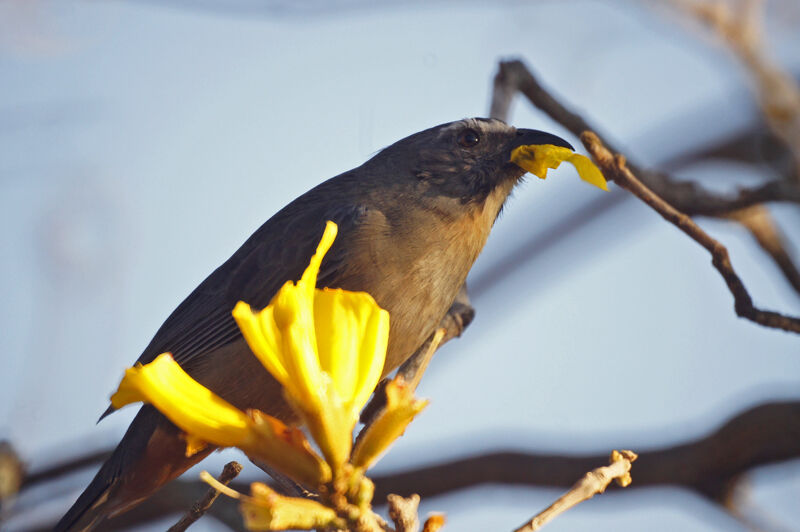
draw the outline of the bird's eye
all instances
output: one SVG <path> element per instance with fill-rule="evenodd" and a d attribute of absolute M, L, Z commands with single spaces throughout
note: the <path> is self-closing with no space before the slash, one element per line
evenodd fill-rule
<path fill-rule="evenodd" d="M 461 146 L 469 148 L 476 145 L 480 142 L 480 138 L 477 132 L 471 129 L 467 129 L 461 132 L 458 138 L 458 142 Z"/>

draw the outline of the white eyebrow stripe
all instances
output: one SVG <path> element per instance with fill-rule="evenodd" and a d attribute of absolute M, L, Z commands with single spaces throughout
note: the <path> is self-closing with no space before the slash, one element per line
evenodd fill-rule
<path fill-rule="evenodd" d="M 446 135 L 454 130 L 459 130 L 465 128 L 472 128 L 484 133 L 501 132 L 506 132 L 510 127 L 512 127 L 497 119 L 490 119 L 489 121 L 479 120 L 472 118 L 468 118 L 453 122 L 442 128 L 439 133 L 439 137 Z"/>
<path fill-rule="evenodd" d="M 468 127 L 470 123 L 470 119 L 466 119 L 453 122 L 444 127 L 440 129 L 439 137 L 443 136 L 454 130 L 459 130 L 465 127 Z"/>
<path fill-rule="evenodd" d="M 500 120 L 496 119 L 491 119 L 488 121 L 475 121 L 480 128 L 484 131 L 489 132 L 505 132 L 512 128 L 504 122 Z"/>

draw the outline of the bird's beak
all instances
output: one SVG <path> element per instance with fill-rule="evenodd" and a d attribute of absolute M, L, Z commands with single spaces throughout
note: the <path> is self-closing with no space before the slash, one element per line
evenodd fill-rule
<path fill-rule="evenodd" d="M 574 153 L 574 148 L 568 142 L 561 138 L 551 134 L 535 130 L 519 129 L 510 143 L 509 162 L 524 170 L 544 179 L 549 168 L 557 169 L 561 162 L 567 161 L 574 165 L 581 179 L 604 190 L 608 190 L 606 181 L 603 175 L 590 159 L 582 155 Z"/>
<path fill-rule="evenodd" d="M 541 131 L 528 129 L 517 129 L 516 137 L 511 143 L 509 149 L 509 153 L 518 147 L 532 145 L 553 145 L 566 148 L 574 152 L 573 146 L 565 140 L 555 135 Z"/>

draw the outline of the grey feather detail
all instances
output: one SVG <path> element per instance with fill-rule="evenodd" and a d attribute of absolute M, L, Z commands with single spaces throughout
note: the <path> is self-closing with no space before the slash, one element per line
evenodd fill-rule
<path fill-rule="evenodd" d="M 367 208 L 360 205 L 341 205 L 326 212 L 307 211 L 299 219 L 301 223 L 319 225 L 319 231 L 298 230 L 297 234 L 312 234 L 313 238 L 306 241 L 293 240 L 292 227 L 286 228 L 287 215 L 279 213 L 259 228 L 237 252 L 199 285 L 169 316 L 136 362 L 143 364 L 151 362 L 161 353 L 170 352 L 175 360 L 190 373 L 193 360 L 241 338 L 241 334 L 231 313 L 237 301 L 243 300 L 256 308 L 263 308 L 286 281 L 299 279 L 315 250 L 327 220 L 334 220 L 339 227 L 339 239 L 346 239 L 356 230 L 366 214 Z M 338 277 L 345 264 L 344 247 L 334 244 L 322 264 L 318 278 L 320 286 L 326 286 Z M 100 418 L 98 422 L 116 410 L 111 405 Z M 265 238 L 265 234 L 273 233 L 272 238 Z M 297 213 L 292 213 L 297 221 Z"/>

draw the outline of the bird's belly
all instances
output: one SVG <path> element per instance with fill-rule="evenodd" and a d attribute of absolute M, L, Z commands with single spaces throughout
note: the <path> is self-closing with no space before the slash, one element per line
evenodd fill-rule
<path fill-rule="evenodd" d="M 389 342 L 384 369 L 384 376 L 395 369 L 412 355 L 435 329 L 448 310 L 465 280 L 470 264 L 459 264 L 458 261 L 450 262 L 447 268 L 437 266 L 446 262 L 433 261 L 434 257 L 429 256 L 405 267 L 395 267 L 376 271 L 376 279 L 360 289 L 371 293 L 381 307 L 390 313 L 390 327 Z"/>
<path fill-rule="evenodd" d="M 384 375 L 392 371 L 406 360 L 417 350 L 436 327 L 446 313 L 456 295 L 458 289 L 437 292 L 426 287 L 427 283 L 420 282 L 417 289 L 404 291 L 407 295 L 403 298 L 398 298 L 385 306 L 390 313 L 390 333 L 386 361 L 384 367 Z"/>

